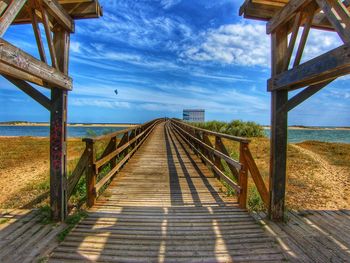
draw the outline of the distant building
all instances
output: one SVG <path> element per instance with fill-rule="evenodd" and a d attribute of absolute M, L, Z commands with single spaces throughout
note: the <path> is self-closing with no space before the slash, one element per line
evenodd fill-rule
<path fill-rule="evenodd" d="M 204 122 L 205 120 L 205 110 L 203 109 L 184 109 L 183 112 L 183 119 L 184 121 L 195 122 Z"/>

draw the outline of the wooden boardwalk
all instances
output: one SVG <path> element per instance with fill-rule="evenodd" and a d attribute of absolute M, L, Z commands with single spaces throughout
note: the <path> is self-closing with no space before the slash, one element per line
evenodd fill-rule
<path fill-rule="evenodd" d="M 253 214 L 255 217 L 272 237 L 275 237 L 283 252 L 288 261 L 293 262 L 318 262 L 322 263 L 333 262 L 350 262 L 350 210 L 306 210 L 304 211 L 290 211 L 287 216 L 287 222 L 283 223 L 276 223 L 266 219 L 266 215 L 263 213 Z"/>
<path fill-rule="evenodd" d="M 47 257 L 50 252 L 58 245 L 57 235 L 66 228 L 66 224 L 53 224 L 49 223 L 47 224 L 43 223 L 43 213 L 38 210 L 14 209 L 9 209 L 5 210 L 0 210 L 0 263 L 10 263 L 19 262 L 23 263 L 38 262 Z"/>
<path fill-rule="evenodd" d="M 276 243 L 246 211 L 239 208 L 235 198 L 226 196 L 223 192 L 221 184 L 206 167 L 173 132 L 162 123 L 156 127 L 150 136 L 122 170 L 113 180 L 109 187 L 93 208 L 89 210 L 89 216 L 79 224 L 54 251 L 49 262 L 101 261 L 108 262 L 187 262 L 282 261 L 284 257 Z"/>
<path fill-rule="evenodd" d="M 0 210 L 0 262 L 44 262 L 49 255 L 49 262 L 234 262 L 248 261 L 253 262 L 279 262 L 283 261 L 296 262 L 350 262 L 350 210 L 288 212 L 285 223 L 278 223 L 267 220 L 265 213 L 255 213 L 249 214 L 238 206 L 235 197 L 228 197 L 224 194 L 223 187 L 196 155 L 191 151 L 179 137 L 162 123 L 156 127 L 145 142 L 113 180 L 93 208 L 88 211 L 88 217 L 78 224 L 60 245 L 56 236 L 66 228 L 66 224 L 43 224 L 43 214 L 36 210 L 13 209 L 9 210 Z"/>

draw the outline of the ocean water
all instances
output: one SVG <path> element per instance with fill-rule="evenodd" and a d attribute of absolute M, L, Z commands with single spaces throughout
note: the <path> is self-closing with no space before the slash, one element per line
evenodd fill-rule
<path fill-rule="evenodd" d="M 338 130 L 324 129 L 320 130 L 310 129 L 297 130 L 293 129 L 289 129 L 288 134 L 288 141 L 291 143 L 300 142 L 308 140 L 314 140 L 327 142 L 331 142 L 350 143 L 350 130 Z M 0 136 L 26 136 L 45 137 L 49 136 L 49 127 L 45 126 L 0 126 Z M 90 137 L 90 134 L 93 133 L 97 135 L 101 135 L 107 133 L 127 128 L 125 127 L 113 127 L 107 126 L 99 127 L 83 126 L 78 127 L 68 127 L 68 137 Z M 265 129 L 266 136 L 270 136 L 270 129 Z"/>
<path fill-rule="evenodd" d="M 49 137 L 49 126 L 0 126 L 0 136 L 24 136 L 45 137 Z M 67 130 L 68 137 L 91 137 L 91 134 L 96 134 L 97 136 L 127 128 L 128 127 L 113 127 L 107 126 L 99 127 L 83 126 L 75 127 L 69 126 Z"/>
<path fill-rule="evenodd" d="M 350 143 L 350 130 L 344 130 L 322 129 L 318 130 L 314 129 L 303 129 L 299 130 L 295 129 L 289 129 L 288 132 L 288 142 L 293 143 L 305 141 L 309 140 L 313 140 L 325 142 L 333 142 L 346 143 Z M 265 132 L 268 137 L 270 137 L 270 130 L 265 128 Z"/>

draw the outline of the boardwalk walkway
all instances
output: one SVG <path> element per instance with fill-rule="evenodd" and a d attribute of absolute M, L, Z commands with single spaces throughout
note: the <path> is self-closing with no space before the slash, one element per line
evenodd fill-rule
<path fill-rule="evenodd" d="M 224 262 L 238 261 L 283 261 L 283 256 L 276 243 L 246 211 L 239 208 L 234 197 L 228 197 L 223 193 L 221 184 L 198 158 L 189 149 L 163 122 L 158 125 L 150 136 L 113 181 L 94 207 L 90 209 L 88 217 L 79 224 L 53 252 L 50 262 L 102 261 L 107 262 Z"/>

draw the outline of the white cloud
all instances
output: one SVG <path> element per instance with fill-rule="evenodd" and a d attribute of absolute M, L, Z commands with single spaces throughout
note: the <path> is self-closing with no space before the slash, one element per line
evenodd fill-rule
<path fill-rule="evenodd" d="M 70 43 L 70 50 L 74 53 L 80 53 L 81 51 L 81 44 L 79 42 L 73 41 Z"/>
<path fill-rule="evenodd" d="M 164 9 L 168 9 L 180 3 L 182 1 L 180 0 L 161 0 L 160 2 L 162 6 Z"/>
<path fill-rule="evenodd" d="M 270 44 L 269 39 L 265 32 L 265 26 L 260 24 L 245 24 L 241 23 L 237 24 L 224 25 L 216 29 L 211 29 L 201 34 L 198 40 L 181 53 L 181 57 L 197 61 L 209 61 L 248 66 L 253 66 L 257 65 L 264 66 L 268 66 L 269 62 L 269 58 Z"/>
<path fill-rule="evenodd" d="M 130 103 L 122 101 L 114 101 L 103 99 L 83 98 L 73 98 L 70 100 L 70 104 L 74 106 L 91 106 L 103 108 L 109 108 L 111 109 L 116 108 L 130 108 Z"/>
<path fill-rule="evenodd" d="M 253 22 L 251 23 L 243 23 L 223 25 L 218 28 L 214 29 L 213 28 L 201 33 L 192 44 L 187 46 L 179 55 L 184 59 L 202 62 L 217 62 L 225 64 L 231 64 L 243 66 L 255 66 L 270 67 L 270 36 L 266 34 L 266 27 L 264 23 Z M 342 43 L 336 33 L 328 32 L 317 30 L 311 30 L 303 56 L 303 61 L 313 58 L 341 45 Z M 296 46 L 294 52 L 296 52 L 297 46 L 300 39 L 302 29 L 300 29 Z"/>

